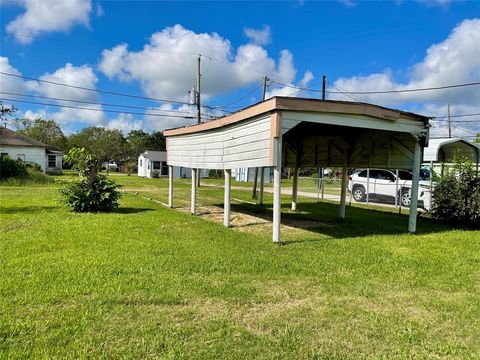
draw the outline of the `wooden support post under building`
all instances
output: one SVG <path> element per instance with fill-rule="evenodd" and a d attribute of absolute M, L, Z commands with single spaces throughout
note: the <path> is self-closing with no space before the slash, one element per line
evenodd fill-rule
<path fill-rule="evenodd" d="M 230 224 L 230 219 L 231 197 L 231 169 L 225 169 L 224 172 L 225 179 L 224 196 L 224 226 L 229 228 Z"/>
<path fill-rule="evenodd" d="M 345 161 L 342 172 L 341 189 L 340 206 L 339 213 L 339 217 L 342 221 L 343 220 L 345 219 L 346 199 L 347 188 L 348 170 L 347 164 Z"/>
<path fill-rule="evenodd" d="M 280 243 L 280 236 L 281 214 L 281 173 L 282 141 L 281 136 L 274 139 L 274 146 L 276 157 L 275 165 L 274 170 L 274 180 L 273 203 L 273 243 Z"/>
<path fill-rule="evenodd" d="M 194 168 L 192 168 L 191 171 L 192 177 L 191 200 L 191 214 L 195 215 L 196 213 L 196 201 L 197 183 L 198 169 Z"/>
<path fill-rule="evenodd" d="M 263 205 L 264 191 L 264 167 L 261 167 L 260 170 L 260 183 L 259 200 L 259 204 L 262 205 Z"/>
<path fill-rule="evenodd" d="M 168 201 L 168 207 L 172 208 L 173 206 L 173 172 L 174 170 L 173 166 L 169 166 L 168 169 L 169 182 Z"/>
<path fill-rule="evenodd" d="M 417 212 L 418 198 L 419 180 L 420 164 L 421 152 L 420 145 L 417 139 L 415 137 L 415 147 L 413 157 L 412 181 L 411 196 L 409 215 L 408 232 L 412 234 L 416 232 Z"/>
<path fill-rule="evenodd" d="M 293 177 L 292 194 L 291 203 L 291 207 L 292 211 L 296 211 L 297 209 L 297 203 L 298 183 L 298 169 L 297 165 L 294 169 Z"/>

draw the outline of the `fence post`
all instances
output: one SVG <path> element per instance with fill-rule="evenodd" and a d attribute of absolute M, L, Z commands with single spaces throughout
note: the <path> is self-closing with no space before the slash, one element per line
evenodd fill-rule
<path fill-rule="evenodd" d="M 324 169 L 322 166 L 321 171 L 321 197 L 323 201 L 324 198 L 324 188 L 325 182 L 324 173 Z"/>
<path fill-rule="evenodd" d="M 367 168 L 367 181 L 366 198 L 366 202 L 368 205 L 369 201 L 369 193 L 370 177 L 370 170 L 371 169 Z"/>

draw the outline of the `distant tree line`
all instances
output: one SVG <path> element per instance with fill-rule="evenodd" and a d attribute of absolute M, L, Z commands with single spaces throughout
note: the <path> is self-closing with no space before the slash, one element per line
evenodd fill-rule
<path fill-rule="evenodd" d="M 89 127 L 81 129 L 79 132 L 68 135 L 65 135 L 57 123 L 52 120 L 47 120 L 40 118 L 33 120 L 26 118 L 21 119 L 17 118 L 10 121 L 17 131 L 17 132 L 62 150 L 66 154 L 73 148 L 84 148 L 101 162 L 110 161 L 125 164 L 130 172 L 135 170 L 139 154 L 147 150 L 158 151 L 165 151 L 166 147 L 165 138 L 161 132 L 148 133 L 142 130 L 132 130 L 125 136 L 120 130 L 114 129 L 108 129 L 101 127 Z"/>

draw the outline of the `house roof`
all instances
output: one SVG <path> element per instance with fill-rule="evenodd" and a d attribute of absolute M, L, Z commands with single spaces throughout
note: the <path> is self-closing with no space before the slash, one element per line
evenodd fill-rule
<path fill-rule="evenodd" d="M 424 156 L 423 160 L 426 162 L 434 161 L 432 162 L 442 161 L 439 156 L 439 152 L 441 148 L 447 145 L 451 145 L 449 147 L 451 151 L 448 152 L 448 159 L 443 160 L 449 162 L 453 156 L 453 152 L 455 148 L 472 149 L 473 153 L 477 153 L 477 158 L 480 157 L 480 148 L 474 144 L 465 140 L 458 138 L 436 138 L 429 140 L 429 146 L 424 149 Z M 474 161 L 477 159 L 471 159 Z"/>
<path fill-rule="evenodd" d="M 163 133 L 166 137 L 193 133 L 210 130 L 223 127 L 252 117 L 277 110 L 294 111 L 303 111 L 321 113 L 334 113 L 347 114 L 366 115 L 381 119 L 397 121 L 400 117 L 425 122 L 432 118 L 416 114 L 366 103 L 326 100 L 303 98 L 282 97 L 276 96 L 264 101 L 252 105 L 232 114 L 213 120 L 198 124 L 165 130 Z"/>
<path fill-rule="evenodd" d="M 166 155 L 166 151 L 146 151 L 140 155 L 147 159 L 151 161 L 166 161 L 167 159 Z"/>
<path fill-rule="evenodd" d="M 18 133 L 5 127 L 0 127 L 0 145 L 19 146 L 34 147 L 51 148 L 50 146 L 43 143 L 34 139 L 28 137 Z"/>

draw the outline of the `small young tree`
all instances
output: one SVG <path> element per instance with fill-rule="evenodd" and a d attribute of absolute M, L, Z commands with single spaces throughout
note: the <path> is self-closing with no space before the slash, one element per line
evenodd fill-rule
<path fill-rule="evenodd" d="M 447 168 L 443 176 L 439 178 L 433 192 L 433 203 L 432 216 L 437 219 L 456 224 L 456 225 L 480 228 L 480 178 L 476 172 L 472 162 L 465 159 L 460 156 L 457 156 L 454 164 L 451 168 Z"/>
<path fill-rule="evenodd" d="M 118 207 L 118 200 L 121 195 L 118 189 L 120 186 L 103 174 L 99 174 L 101 163 L 94 155 L 90 154 L 83 148 L 72 148 L 65 156 L 65 161 L 69 162 L 82 178 L 74 183 L 68 184 L 61 188 L 60 192 L 64 197 L 64 203 L 72 207 L 75 212 L 101 212 L 113 210 Z"/>

